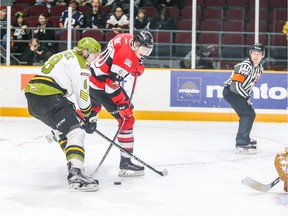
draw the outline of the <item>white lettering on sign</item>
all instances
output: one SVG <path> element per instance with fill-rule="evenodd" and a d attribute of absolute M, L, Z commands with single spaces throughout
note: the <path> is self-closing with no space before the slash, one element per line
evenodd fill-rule
<path fill-rule="evenodd" d="M 288 97 L 288 89 L 286 89 L 282 87 L 273 87 L 269 88 L 267 83 L 264 83 L 259 86 L 261 87 L 253 87 L 253 98 L 256 99 L 271 99 L 280 100 L 284 99 Z M 223 87 L 219 85 L 207 85 L 206 88 L 206 97 L 208 98 L 212 98 L 214 97 L 219 98 L 223 98 L 222 91 L 223 91 Z"/>

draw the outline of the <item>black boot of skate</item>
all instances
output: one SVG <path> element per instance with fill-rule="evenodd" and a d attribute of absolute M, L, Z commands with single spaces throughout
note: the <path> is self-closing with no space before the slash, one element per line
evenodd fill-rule
<path fill-rule="evenodd" d="M 256 145 L 257 144 L 257 140 L 253 139 L 250 139 L 249 144 Z"/>
<path fill-rule="evenodd" d="M 120 167 L 119 165 L 120 170 L 118 174 L 118 176 L 122 177 L 126 177 L 143 176 L 145 174 L 144 171 L 144 167 L 142 166 L 137 165 L 131 162 L 131 158 L 128 158 L 121 156 Z"/>
<path fill-rule="evenodd" d="M 71 167 L 71 163 L 68 163 L 68 176 L 67 178 L 69 186 L 70 189 L 82 191 L 96 191 L 100 188 L 98 187 L 99 183 L 98 180 L 96 180 L 90 177 L 83 174 L 82 173 L 81 169 L 73 167 Z"/>

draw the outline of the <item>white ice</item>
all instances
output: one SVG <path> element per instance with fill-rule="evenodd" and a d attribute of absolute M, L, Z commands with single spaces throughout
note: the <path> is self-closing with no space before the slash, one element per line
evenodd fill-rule
<path fill-rule="evenodd" d="M 254 190 L 242 184 L 242 179 L 247 176 L 264 183 L 269 183 L 277 177 L 277 173 L 274 167 L 274 158 L 276 153 L 282 152 L 287 144 L 287 123 L 255 123 L 252 132 L 252 137 L 258 140 L 258 153 L 254 155 L 238 155 L 234 153 L 234 141 L 238 122 L 149 121 L 136 121 L 134 129 L 135 139 L 135 146 L 134 155 L 161 172 L 166 167 L 169 173 L 165 178 L 159 175 L 146 167 L 144 177 L 130 178 L 118 178 L 119 150 L 113 147 L 106 160 L 95 176 L 100 182 L 100 189 L 96 192 L 72 192 L 67 189 L 67 174 L 66 161 L 63 153 L 57 143 L 48 143 L 45 138 L 50 129 L 39 121 L 32 118 L 17 118 L 1 117 L 0 122 L 1 129 L 0 162 L 0 216 L 80 216 L 219 216 L 261 216 L 288 215 L 288 194 L 283 191 L 283 182 L 279 183 L 268 192 L 262 193 Z M 85 166 L 86 174 L 92 173 L 95 169 L 109 145 L 109 143 L 96 134 L 86 135 L 86 159 Z M 117 128 L 116 121 L 100 119 L 98 123 L 98 129 L 112 139 Z M 114 185 L 113 181 L 122 181 L 121 185 Z"/>

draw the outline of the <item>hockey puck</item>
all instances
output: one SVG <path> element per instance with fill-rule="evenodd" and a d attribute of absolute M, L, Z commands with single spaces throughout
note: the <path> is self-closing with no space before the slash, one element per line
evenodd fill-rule
<path fill-rule="evenodd" d="M 114 182 L 114 185 L 121 185 L 121 182 Z"/>

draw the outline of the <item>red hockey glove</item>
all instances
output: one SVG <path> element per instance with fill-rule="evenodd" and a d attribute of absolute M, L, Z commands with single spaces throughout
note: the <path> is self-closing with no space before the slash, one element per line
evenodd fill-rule
<path fill-rule="evenodd" d="M 137 67 L 137 70 L 136 71 L 132 71 L 131 74 L 133 76 L 139 76 L 143 74 L 144 70 L 144 68 L 142 67 Z"/>
<path fill-rule="evenodd" d="M 132 109 L 133 111 L 133 107 L 132 107 L 128 104 L 123 104 L 118 106 L 118 111 L 119 115 L 123 118 L 129 118 L 132 116 L 133 112 Z"/>
<path fill-rule="evenodd" d="M 130 75 L 134 76 L 138 76 L 142 75 L 143 71 L 141 74 L 139 71 L 135 71 L 130 73 L 132 74 Z"/>

